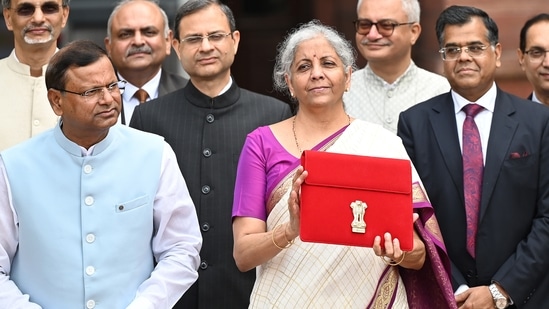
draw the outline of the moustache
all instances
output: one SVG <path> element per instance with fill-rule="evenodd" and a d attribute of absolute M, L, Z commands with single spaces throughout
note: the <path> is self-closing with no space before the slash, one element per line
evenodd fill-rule
<path fill-rule="evenodd" d="M 38 29 L 44 29 L 44 28 L 51 33 L 52 31 L 53 33 L 53 26 L 46 24 L 40 25 L 36 25 L 32 24 L 23 28 L 23 33 L 25 33 Z"/>
<path fill-rule="evenodd" d="M 384 46 L 388 46 L 391 44 L 388 42 L 383 42 L 379 40 L 375 40 L 375 41 L 365 38 L 360 41 L 361 46 L 362 45 L 371 45 Z"/>
<path fill-rule="evenodd" d="M 126 56 L 130 56 L 135 54 L 142 53 L 151 54 L 152 52 L 152 48 L 147 45 L 142 45 L 144 46 L 135 47 L 137 46 L 131 46 L 126 53 Z"/>

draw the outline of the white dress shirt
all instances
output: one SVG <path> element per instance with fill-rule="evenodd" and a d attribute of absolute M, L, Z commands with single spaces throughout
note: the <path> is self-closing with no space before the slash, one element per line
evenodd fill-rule
<path fill-rule="evenodd" d="M 127 83 L 124 92 L 122 95 L 122 102 L 124 110 L 125 122 L 126 125 L 129 125 L 133 112 L 136 106 L 140 104 L 138 100 L 134 95 L 140 88 L 134 85 L 128 82 Z M 158 91 L 162 70 L 160 70 L 154 77 L 141 87 L 143 89 L 148 93 L 149 97 L 147 101 L 154 99 L 158 97 Z M 122 75 L 118 74 L 119 80 L 126 80 Z M 121 122 L 122 113 L 118 119 L 118 123 L 122 123 Z"/>

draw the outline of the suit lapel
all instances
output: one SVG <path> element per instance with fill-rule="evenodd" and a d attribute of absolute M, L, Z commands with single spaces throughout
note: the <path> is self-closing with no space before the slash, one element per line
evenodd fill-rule
<path fill-rule="evenodd" d="M 463 172 L 461 151 L 457 134 L 456 120 L 453 101 L 450 91 L 439 103 L 433 106 L 433 113 L 430 114 L 430 120 L 437 142 L 439 148 L 447 168 L 458 191 L 463 203 Z"/>
<path fill-rule="evenodd" d="M 508 153 L 512 140 L 517 128 L 518 124 L 512 117 L 515 112 L 515 108 L 512 103 L 510 96 L 504 93 L 498 88 L 495 106 L 490 129 L 483 180 L 482 196 L 479 223 L 482 218 L 487 208 L 503 163 Z"/>

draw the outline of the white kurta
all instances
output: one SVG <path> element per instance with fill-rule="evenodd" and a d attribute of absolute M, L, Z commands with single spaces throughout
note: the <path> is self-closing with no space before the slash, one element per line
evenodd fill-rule
<path fill-rule="evenodd" d="M 345 93 L 343 99 L 347 113 L 353 117 L 381 125 L 396 134 L 399 114 L 411 106 L 424 101 L 437 95 L 450 91 L 450 86 L 447 80 L 442 76 L 425 70 L 418 67 L 412 62 L 406 72 L 393 83 L 389 84 L 375 74 L 368 65 L 364 68 L 353 73 L 349 91 Z"/>
<path fill-rule="evenodd" d="M 0 151 L 12 146 L 55 126 L 58 118 L 53 111 L 47 98 L 47 92 L 44 75 L 46 70 L 46 64 L 42 69 L 43 74 L 39 77 L 34 77 L 30 75 L 30 67 L 19 62 L 16 58 L 14 50 L 9 57 L 0 60 L 0 84 L 3 90 L 0 100 L 0 109 L 2 112 L 0 115 Z"/>

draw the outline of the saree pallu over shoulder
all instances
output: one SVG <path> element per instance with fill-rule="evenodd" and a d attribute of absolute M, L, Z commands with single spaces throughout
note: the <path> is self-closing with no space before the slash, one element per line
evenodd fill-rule
<path fill-rule="evenodd" d="M 418 271 L 395 267 L 388 267 L 368 248 L 308 243 L 296 239 L 294 245 L 282 251 L 271 260 L 257 268 L 257 279 L 251 295 L 250 308 L 406 308 L 457 308 L 453 295 L 449 274 L 449 263 L 434 214 L 426 195 L 423 191 L 417 172 L 413 168 L 414 188 L 414 209 L 421 215 L 415 224 L 415 229 L 424 242 L 427 254 L 425 265 Z M 327 139 L 319 149 L 333 152 L 373 156 L 409 159 L 399 138 L 379 126 L 355 119 L 342 133 Z M 272 191 L 267 206 L 267 230 L 272 230 L 275 226 L 289 221 L 287 201 L 291 187 L 292 179 L 300 161 L 296 159 L 296 164 L 288 169 L 287 173 Z"/>

